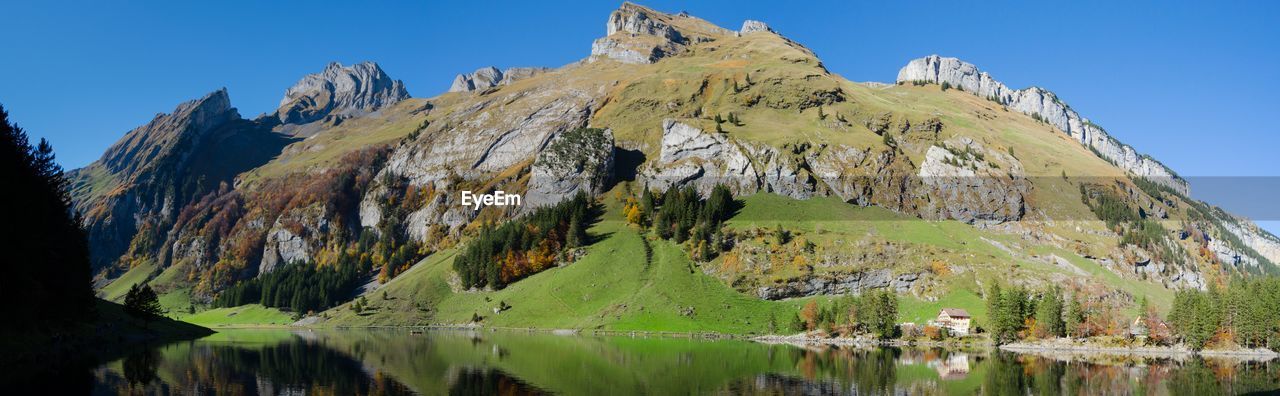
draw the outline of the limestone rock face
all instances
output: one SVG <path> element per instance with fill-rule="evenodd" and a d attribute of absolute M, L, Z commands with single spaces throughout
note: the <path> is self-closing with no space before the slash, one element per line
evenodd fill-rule
<path fill-rule="evenodd" d="M 609 59 L 624 63 L 641 64 L 652 63 L 664 57 L 683 51 L 687 44 L 710 41 L 721 36 L 731 36 L 735 33 L 683 13 L 670 15 L 631 3 L 624 3 L 621 7 L 611 13 L 606 24 L 606 37 L 599 38 L 593 42 L 590 60 Z"/>
<path fill-rule="evenodd" d="M 1094 151 L 1101 157 L 1132 174 L 1146 178 L 1189 195 L 1189 188 L 1186 181 L 1158 161 L 1136 152 L 1133 148 L 1118 141 L 1101 128 L 1082 117 L 1053 93 L 1037 86 L 1019 90 L 1013 90 L 971 64 L 952 58 L 932 55 L 911 61 L 898 72 L 897 82 L 902 83 L 921 81 L 939 84 L 946 83 L 978 96 L 994 100 L 1016 111 L 1038 117 Z"/>
<path fill-rule="evenodd" d="M 1227 232 L 1234 234 L 1243 243 L 1273 263 L 1280 263 L 1280 241 L 1270 234 L 1258 229 L 1256 225 L 1252 224 L 1246 220 L 1238 219 L 1234 221 L 1223 221 L 1222 223 Z M 1251 259 L 1249 256 L 1244 259 Z"/>
<path fill-rule="evenodd" d="M 313 259 L 312 252 L 319 248 L 311 245 L 320 241 L 320 237 L 329 231 L 329 220 L 332 216 L 326 212 L 325 204 L 318 204 L 309 207 L 292 211 L 281 215 L 267 233 L 266 241 L 259 268 L 259 274 L 265 274 L 273 271 L 281 266 L 296 263 L 310 263 Z"/>
<path fill-rule="evenodd" d="M 921 217 L 936 219 L 954 219 L 969 223 L 981 222 L 998 223 L 1020 219 L 1025 212 L 1024 196 L 1030 185 L 1021 177 L 1023 173 L 1020 161 L 1006 154 L 985 149 L 982 145 L 966 137 L 957 137 L 944 142 L 942 146 L 930 146 L 918 174 L 925 190 L 919 195 L 928 201 L 920 209 Z"/>
<path fill-rule="evenodd" d="M 910 291 L 914 284 L 922 279 L 922 275 L 915 273 L 908 273 L 894 276 L 890 269 L 878 269 L 861 272 L 857 272 L 846 274 L 833 274 L 789 280 L 772 285 L 759 287 L 755 292 L 760 299 L 771 300 L 819 295 L 834 295 L 859 294 L 878 289 L 890 288 L 899 293 L 904 293 Z"/>
<path fill-rule="evenodd" d="M 434 224 L 453 231 L 471 221 L 479 213 L 461 205 L 461 189 L 475 188 L 504 174 L 519 175 L 513 170 L 530 165 L 555 137 L 585 126 L 603 90 L 586 90 L 567 86 L 529 90 L 503 91 L 478 98 L 473 105 L 455 110 L 438 120 L 418 137 L 395 148 L 365 194 L 359 207 L 360 225 L 373 228 L 386 219 L 379 206 L 390 190 L 382 181 L 402 178 L 407 185 L 437 192 L 425 205 L 409 214 L 406 223 L 409 235 L 419 240 L 427 238 Z M 534 171 L 552 179 L 561 179 L 562 183 L 541 193 L 548 199 L 572 186 L 600 188 L 594 176 L 597 172 L 584 166 L 581 173 L 534 166 Z M 598 166 L 608 166 L 613 151 L 602 152 Z M 608 135 L 608 146 L 612 148 L 612 136 Z"/>
<path fill-rule="evenodd" d="M 788 144 L 780 148 L 732 140 L 722 134 L 708 133 L 682 122 L 669 119 L 663 122 L 663 134 L 660 155 L 640 169 L 640 177 L 650 189 L 660 191 L 674 187 L 693 186 L 705 195 L 717 184 L 724 184 L 737 194 L 769 192 L 798 199 L 829 195 L 860 205 L 877 205 L 931 219 L 954 219 L 969 223 L 994 224 L 1021 219 L 1025 212 L 1025 197 L 1031 185 L 1024 179 L 1021 162 L 1006 154 L 987 150 L 971 139 L 960 137 L 948 142 L 955 154 L 942 147 L 932 147 L 918 170 L 906 158 L 889 151 L 878 152 L 837 145 Z"/>
<path fill-rule="evenodd" d="M 662 123 L 663 132 L 660 156 L 641 172 L 649 188 L 661 191 L 674 187 L 693 185 L 701 192 L 708 193 L 717 184 L 725 184 L 736 192 L 753 192 L 760 189 L 759 173 L 747 156 L 748 151 L 719 134 L 705 133 L 699 128 L 668 118 Z"/>
<path fill-rule="evenodd" d="M 532 167 L 528 193 L 524 196 L 526 209 L 554 204 L 572 197 L 580 191 L 593 195 L 601 192 L 609 176 L 614 160 L 614 138 L 610 130 L 580 129 L 562 133 L 551 141 L 545 150 L 539 152 Z"/>
<path fill-rule="evenodd" d="M 760 21 L 754 20 L 745 20 L 740 30 L 739 29 L 739 34 L 744 35 L 756 32 L 775 32 L 765 23 Z"/>
<path fill-rule="evenodd" d="M 454 80 L 448 92 L 464 92 L 482 90 L 503 85 L 507 85 L 515 81 L 533 76 L 551 70 L 547 68 L 529 67 L 521 67 L 509 68 L 503 71 L 491 66 L 478 69 L 471 73 L 457 75 Z"/>
<path fill-rule="evenodd" d="M 684 39 L 677 30 L 665 22 L 654 18 L 659 15 L 648 9 L 631 3 L 624 3 L 621 7 L 610 14 L 606 26 L 606 35 L 613 35 L 617 33 L 656 36 L 674 42 L 680 42 Z"/>
<path fill-rule="evenodd" d="M 366 114 L 409 98 L 409 94 L 400 80 L 393 80 L 374 62 L 365 62 L 350 66 L 343 66 L 335 61 L 327 65 L 324 71 L 304 77 L 292 87 L 287 90 L 279 105 L 277 116 L 283 124 L 302 124 L 319 120 L 331 115 L 338 117 L 348 117 Z"/>

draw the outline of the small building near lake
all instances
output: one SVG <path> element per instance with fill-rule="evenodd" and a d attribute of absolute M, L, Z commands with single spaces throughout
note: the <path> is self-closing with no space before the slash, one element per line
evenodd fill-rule
<path fill-rule="evenodd" d="M 934 323 L 940 327 L 946 328 L 951 335 L 956 336 L 965 336 L 969 335 L 972 317 L 966 310 L 957 308 L 943 308 L 939 313 Z"/>

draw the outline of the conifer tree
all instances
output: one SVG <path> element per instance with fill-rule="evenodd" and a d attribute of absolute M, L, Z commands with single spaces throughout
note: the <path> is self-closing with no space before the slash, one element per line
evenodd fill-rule
<path fill-rule="evenodd" d="M 134 284 L 126 294 L 124 302 L 125 311 L 131 316 L 138 318 L 143 319 L 144 323 L 148 323 L 163 312 L 157 296 L 153 289 L 149 285 L 141 284 Z"/>
<path fill-rule="evenodd" d="M 52 146 L 43 139 L 32 146 L 25 131 L 9 120 L 9 114 L 0 105 L 0 178 L 3 182 L 5 192 L 0 195 L 0 225 L 0 246 L 5 251 L 6 259 L 0 267 L 0 300 L 9 302 L 0 306 L 0 315 L 15 320 L 5 326 L 10 330 L 21 328 L 52 328 L 70 325 L 90 317 L 94 308 L 88 245 L 78 214 L 74 212 L 68 189 L 68 182 L 56 161 Z M 24 301 L 39 301 L 34 304 Z"/>

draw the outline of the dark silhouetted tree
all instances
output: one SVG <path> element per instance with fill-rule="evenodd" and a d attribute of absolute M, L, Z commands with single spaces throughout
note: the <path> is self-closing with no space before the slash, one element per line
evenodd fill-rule
<path fill-rule="evenodd" d="M 162 314 L 162 308 L 159 302 L 157 295 L 149 285 L 134 284 L 126 294 L 124 307 L 126 312 L 131 316 L 138 318 L 143 319 L 144 323 L 148 323 L 157 317 Z"/>
<path fill-rule="evenodd" d="M 92 314 L 94 305 L 88 247 L 79 217 L 73 210 L 67 181 L 60 166 L 56 162 L 52 147 L 43 139 L 33 146 L 23 130 L 9 121 L 7 112 L 0 106 L 0 178 L 4 184 L 4 193 L 0 195 L 0 225 L 0 243 L 6 256 L 0 268 L 0 300 L 6 301 L 0 313 L 11 321 L 4 326 L 9 332 L 26 328 L 56 328 L 82 321 Z"/>

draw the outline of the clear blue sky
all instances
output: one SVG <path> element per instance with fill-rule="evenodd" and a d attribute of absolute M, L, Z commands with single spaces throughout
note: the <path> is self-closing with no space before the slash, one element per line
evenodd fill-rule
<path fill-rule="evenodd" d="M 186 100 L 225 86 L 245 117 L 272 111 L 285 90 L 304 74 L 320 71 L 327 62 L 377 61 L 393 78 L 402 79 L 414 97 L 431 97 L 445 90 L 456 73 L 484 66 L 560 66 L 588 55 L 591 40 L 602 35 L 607 15 L 619 2 L 498 2 L 481 4 L 458 2 L 363 2 L 357 5 L 332 2 L 159 2 L 116 5 L 105 2 L 5 2 L 0 30 L 0 102 L 31 135 L 49 138 L 66 168 L 84 166 L 130 129 Z M 1280 108 L 1280 2 L 1177 3 L 1075 2 L 894 2 L 887 4 L 835 1 L 808 4 L 723 1 L 649 1 L 640 3 L 667 12 L 685 11 L 734 30 L 747 18 L 763 20 L 783 34 L 815 50 L 830 70 L 857 81 L 893 81 L 898 69 L 910 59 L 935 53 L 971 61 L 1014 88 L 1036 85 L 1052 89 L 1075 108 L 1123 140 L 1188 176 L 1280 176 L 1275 150 L 1280 147 L 1280 123 L 1274 118 Z"/>

